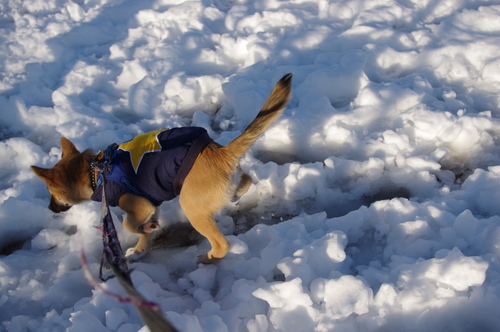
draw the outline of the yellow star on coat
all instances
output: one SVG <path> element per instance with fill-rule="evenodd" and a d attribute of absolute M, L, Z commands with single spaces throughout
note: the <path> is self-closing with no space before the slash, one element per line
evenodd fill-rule
<path fill-rule="evenodd" d="M 136 173 L 142 159 L 145 154 L 152 152 L 161 151 L 161 146 L 158 140 L 158 135 L 162 132 L 169 129 L 164 128 L 155 131 L 142 134 L 135 137 L 131 140 L 118 146 L 121 150 L 128 151 L 130 155 L 132 164 Z"/>

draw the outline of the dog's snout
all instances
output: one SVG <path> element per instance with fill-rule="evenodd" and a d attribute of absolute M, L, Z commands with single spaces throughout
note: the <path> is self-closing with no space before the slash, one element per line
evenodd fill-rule
<path fill-rule="evenodd" d="M 71 207 L 70 205 L 62 205 L 58 203 L 57 202 L 52 195 L 48 208 L 53 212 L 56 213 L 60 213 L 68 211 Z"/>

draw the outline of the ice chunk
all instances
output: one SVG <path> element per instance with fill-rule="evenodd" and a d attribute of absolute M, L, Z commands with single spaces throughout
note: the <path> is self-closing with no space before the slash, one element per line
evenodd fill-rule
<path fill-rule="evenodd" d="M 338 319 L 345 318 L 354 313 L 359 315 L 367 313 L 373 301 L 373 292 L 371 288 L 366 285 L 363 281 L 353 276 L 346 275 L 336 279 L 328 280 L 324 286 L 324 301 L 326 309 L 333 319 Z"/>
<path fill-rule="evenodd" d="M 189 274 L 189 277 L 197 287 L 203 288 L 205 290 L 209 290 L 213 288 L 215 283 L 215 279 L 217 270 L 218 270 L 217 266 L 213 265 L 204 265 Z"/>
<path fill-rule="evenodd" d="M 60 244 L 65 244 L 69 236 L 65 233 L 59 230 L 55 229 L 43 229 L 32 241 L 32 248 L 40 250 L 47 250 L 57 246 Z"/>
<path fill-rule="evenodd" d="M 99 319 L 93 315 L 87 312 L 81 311 L 72 314 L 70 320 L 73 325 L 66 330 L 69 332 L 86 332 L 90 331 L 97 332 L 110 332 L 111 330 L 103 325 Z"/>
<path fill-rule="evenodd" d="M 105 312 L 106 322 L 106 326 L 112 330 L 115 330 L 121 325 L 125 322 L 128 317 L 128 316 L 123 309 L 119 308 L 113 308 Z"/>
<path fill-rule="evenodd" d="M 288 282 L 276 283 L 257 289 L 253 293 L 254 296 L 268 302 L 271 308 L 281 308 L 289 306 L 292 307 L 298 305 L 311 306 L 312 302 L 308 294 L 303 291 L 301 279 L 297 278 Z"/>

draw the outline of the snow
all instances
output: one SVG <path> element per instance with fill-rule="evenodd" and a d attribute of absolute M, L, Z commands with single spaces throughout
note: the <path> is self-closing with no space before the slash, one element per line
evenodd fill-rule
<path fill-rule="evenodd" d="M 0 3 L 0 309 L 0 331 L 148 331 L 132 304 L 120 303 L 89 284 L 81 268 L 80 251 L 85 251 L 91 272 L 98 276 L 102 247 L 98 229 L 100 206 L 92 201 L 74 207 L 65 214 L 55 215 L 47 209 L 49 198 L 45 185 L 29 169 L 30 164 L 50 168 L 60 157 L 59 137 L 69 137 L 81 151 L 88 147 L 98 150 L 160 127 L 203 126 L 218 143 L 227 144 L 248 125 L 280 76 L 293 72 L 293 96 L 283 116 L 257 140 L 240 164 L 253 180 L 250 190 L 216 217 L 232 248 L 225 259 L 213 266 L 196 264 L 196 256 L 208 250 L 207 240 L 184 247 L 158 248 L 131 265 L 133 282 L 140 293 L 160 306 L 164 315 L 181 331 L 253 331 L 499 331 L 500 289 L 500 0 L 453 1 L 351 0 L 336 1 L 216 0 L 192 1 L 172 0 L 8 0 Z M 162 227 L 186 222 L 176 200 L 162 205 Z M 134 245 L 138 238 L 116 223 L 124 249 Z M 113 278 L 104 284 L 108 291 L 126 294 Z M 124 218 L 120 209 L 112 209 L 116 222 Z"/>

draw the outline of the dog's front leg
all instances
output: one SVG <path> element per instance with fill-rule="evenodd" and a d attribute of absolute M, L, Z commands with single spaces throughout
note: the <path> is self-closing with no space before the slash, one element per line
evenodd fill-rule
<path fill-rule="evenodd" d="M 119 200 L 119 206 L 126 214 L 123 224 L 125 229 L 131 232 L 140 234 L 139 240 L 135 247 L 127 249 L 125 256 L 131 260 L 135 260 L 144 255 L 149 248 L 152 237 L 151 238 L 151 233 L 159 228 L 158 217 L 159 209 L 154 207 L 149 200 L 143 197 L 131 194 L 124 194 Z"/>

